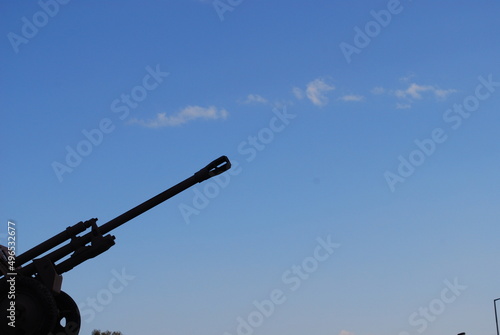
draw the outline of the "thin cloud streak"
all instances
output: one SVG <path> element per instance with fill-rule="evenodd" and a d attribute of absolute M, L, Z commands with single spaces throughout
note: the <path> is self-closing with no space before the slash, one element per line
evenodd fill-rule
<path fill-rule="evenodd" d="M 254 103 L 258 103 L 267 104 L 268 102 L 269 101 L 260 95 L 256 94 L 248 94 L 246 100 L 242 103 L 249 104 Z"/>
<path fill-rule="evenodd" d="M 403 90 L 396 90 L 394 93 L 396 97 L 401 98 L 422 99 L 422 92 L 429 92 L 434 94 L 436 98 L 445 99 L 449 94 L 457 92 L 453 89 L 440 89 L 430 85 L 419 85 L 415 83 L 411 83 L 407 89 Z"/>
<path fill-rule="evenodd" d="M 158 113 L 154 119 L 143 120 L 139 119 L 134 119 L 129 122 L 132 124 L 137 124 L 149 128 L 156 128 L 177 126 L 200 119 L 209 120 L 226 119 L 229 113 L 224 109 L 219 109 L 214 106 L 207 107 L 195 106 L 187 106 L 175 115 L 166 115 L 166 113 Z"/>
<path fill-rule="evenodd" d="M 364 96 L 360 95 L 346 95 L 341 97 L 338 99 L 347 102 L 359 102 L 364 100 Z"/>

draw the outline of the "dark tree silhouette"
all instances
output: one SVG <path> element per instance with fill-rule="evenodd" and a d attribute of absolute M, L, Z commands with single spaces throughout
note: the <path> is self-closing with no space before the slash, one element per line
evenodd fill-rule
<path fill-rule="evenodd" d="M 96 329 L 94 330 L 93 330 L 91 335 L 124 335 L 119 331 L 112 331 L 114 332 L 108 331 L 101 331 Z"/>

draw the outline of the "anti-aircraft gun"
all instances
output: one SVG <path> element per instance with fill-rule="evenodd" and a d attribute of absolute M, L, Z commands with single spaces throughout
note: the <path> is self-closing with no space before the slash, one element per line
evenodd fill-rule
<path fill-rule="evenodd" d="M 0 326 L 0 334 L 25 335 L 75 335 L 79 334 L 81 319 L 79 310 L 76 303 L 68 294 L 61 290 L 62 284 L 62 274 L 69 271 L 78 265 L 104 252 L 114 245 L 115 237 L 107 233 L 194 185 L 222 173 L 231 167 L 229 159 L 225 156 L 221 156 L 197 172 L 192 176 L 98 227 L 96 218 L 76 224 L 18 256 L 14 258 L 5 247 L 0 248 L 0 315 L 2 319 Z M 90 228 L 90 232 L 80 236 L 78 235 Z"/>

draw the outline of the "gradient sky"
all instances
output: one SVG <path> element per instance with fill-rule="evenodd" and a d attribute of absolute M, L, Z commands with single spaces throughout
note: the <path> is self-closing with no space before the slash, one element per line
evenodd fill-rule
<path fill-rule="evenodd" d="M 88 2 L 43 0 L 36 2 L 6 1 L 1 2 L 1 130 L 0 221 L 5 241 L 8 220 L 16 221 L 19 254 L 79 221 L 98 217 L 101 224 L 189 176 L 220 155 L 228 155 L 235 167 L 218 179 L 197 185 L 115 231 L 117 246 L 65 274 L 63 287 L 81 307 L 84 335 L 95 329 L 121 331 L 126 335 L 148 334 L 377 335 L 495 334 L 493 299 L 500 297 L 498 257 L 500 160 L 499 155 L 500 58 L 498 1 L 331 1 L 193 0 Z M 269 308 L 261 315 L 255 301 Z"/>

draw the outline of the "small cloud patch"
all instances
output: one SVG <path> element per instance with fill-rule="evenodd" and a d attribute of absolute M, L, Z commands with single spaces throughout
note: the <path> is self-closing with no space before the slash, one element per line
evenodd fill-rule
<path fill-rule="evenodd" d="M 205 107 L 197 106 L 187 106 L 176 114 L 168 115 L 165 113 L 158 113 L 155 118 L 146 120 L 138 119 L 134 119 L 129 122 L 132 124 L 137 124 L 149 128 L 156 128 L 177 126 L 200 119 L 205 120 L 227 119 L 228 113 L 225 109 L 219 109 L 214 106 Z"/>

